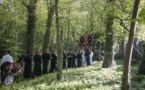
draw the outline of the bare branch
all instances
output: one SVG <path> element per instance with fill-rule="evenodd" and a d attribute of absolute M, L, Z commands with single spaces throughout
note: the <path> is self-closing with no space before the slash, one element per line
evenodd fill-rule
<path fill-rule="evenodd" d="M 113 17 L 119 19 L 120 20 L 120 24 L 128 33 L 129 31 L 129 30 L 123 21 L 125 20 L 129 20 L 127 19 L 123 19 L 119 17 Z"/>
<path fill-rule="evenodd" d="M 122 19 L 120 19 L 120 24 L 125 30 L 129 32 L 129 30 L 126 26 Z"/>

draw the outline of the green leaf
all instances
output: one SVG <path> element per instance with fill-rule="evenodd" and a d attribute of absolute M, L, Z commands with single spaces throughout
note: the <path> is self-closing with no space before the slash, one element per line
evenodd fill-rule
<path fill-rule="evenodd" d="M 145 24 L 145 8 L 143 8 L 139 14 L 139 22 L 140 22 L 144 24 Z"/>

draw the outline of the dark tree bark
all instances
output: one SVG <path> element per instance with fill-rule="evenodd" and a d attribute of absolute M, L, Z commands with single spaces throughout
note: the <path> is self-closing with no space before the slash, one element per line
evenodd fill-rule
<path fill-rule="evenodd" d="M 121 59 L 124 59 L 124 40 L 125 39 L 121 40 Z"/>
<path fill-rule="evenodd" d="M 46 26 L 46 29 L 44 37 L 43 49 L 43 53 L 46 49 L 49 49 L 50 43 L 51 30 L 52 20 L 53 22 L 54 9 L 54 5 L 53 5 L 51 0 L 50 1 L 50 10 L 48 5 L 48 14 Z"/>
<path fill-rule="evenodd" d="M 23 5 L 25 5 L 27 7 L 28 13 L 27 28 L 27 51 L 28 51 L 32 54 L 34 50 L 34 36 L 36 25 L 36 8 L 37 0 L 31 0 L 28 5 L 25 1 L 24 3 L 24 0 L 22 0 Z"/>
<path fill-rule="evenodd" d="M 55 0 L 55 8 L 56 22 L 57 36 L 57 48 L 58 58 L 57 71 L 58 69 L 57 74 L 57 79 L 60 80 L 61 80 L 62 76 L 62 54 L 63 56 L 62 51 L 62 43 L 61 36 L 61 32 L 59 28 L 60 28 L 59 23 L 58 9 L 58 0 Z"/>
<path fill-rule="evenodd" d="M 99 63 L 101 60 L 101 55 L 102 57 L 101 52 L 101 42 L 99 42 L 99 46 L 98 57 Z"/>
<path fill-rule="evenodd" d="M 106 28 L 106 35 L 105 50 L 105 55 L 103 65 L 102 67 L 104 68 L 108 68 L 111 67 L 114 59 L 114 53 L 113 55 L 114 49 L 113 48 L 114 42 L 113 38 L 114 39 L 113 25 L 114 21 L 113 12 L 113 8 L 111 11 L 107 13 L 107 17 Z M 114 2 L 114 0 L 108 0 L 108 4 L 109 2 L 110 4 Z"/>
<path fill-rule="evenodd" d="M 130 84 L 130 65 L 132 53 L 133 48 L 134 34 L 136 30 L 136 22 L 134 21 L 135 22 L 131 22 L 129 34 L 129 37 L 126 50 L 125 54 L 125 58 L 124 61 L 125 61 L 124 65 L 123 76 L 122 81 L 122 85 L 121 90 L 129 90 Z M 134 3 L 133 11 L 132 18 L 132 19 L 136 19 L 138 16 L 138 11 L 140 0 L 135 0 Z"/>
<path fill-rule="evenodd" d="M 70 49 L 70 25 L 71 21 L 70 18 L 70 8 L 68 11 L 68 20 L 67 18 L 68 25 L 67 38 L 67 48 L 69 52 Z"/>
<path fill-rule="evenodd" d="M 91 17 L 90 20 L 91 31 L 95 30 L 94 29 L 94 24 L 93 19 L 94 21 L 93 12 L 93 1 L 91 0 L 91 4 L 90 17 Z"/>

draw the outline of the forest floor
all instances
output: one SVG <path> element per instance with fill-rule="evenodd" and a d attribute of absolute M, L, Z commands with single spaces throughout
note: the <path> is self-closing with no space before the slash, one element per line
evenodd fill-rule
<path fill-rule="evenodd" d="M 19 82 L 19 83 L 14 82 L 13 84 L 5 86 L 0 87 L 0 90 L 120 90 L 121 82 L 122 70 L 123 70 L 122 66 L 123 62 L 121 60 L 117 60 L 116 65 L 112 68 L 107 68 L 109 69 L 103 68 L 101 68 L 102 64 L 102 60 L 101 62 L 93 62 L 93 65 L 91 66 L 87 66 L 80 68 L 69 69 L 66 71 L 65 69 L 63 72 L 62 80 L 60 81 L 59 82 L 56 78 L 56 73 L 53 73 L 40 76 L 42 77 L 37 77 L 34 79 L 23 79 L 22 77 L 22 73 Z M 135 87 L 130 90 L 142 90 L 144 89 L 139 89 L 135 88 L 137 84 L 134 81 L 134 85 Z"/>

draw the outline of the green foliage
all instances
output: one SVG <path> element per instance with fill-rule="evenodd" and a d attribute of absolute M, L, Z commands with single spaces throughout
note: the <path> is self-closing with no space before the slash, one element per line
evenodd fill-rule
<path fill-rule="evenodd" d="M 143 22 L 141 23 L 145 24 L 145 8 L 144 8 L 140 11 L 139 16 L 139 22 Z"/>
<path fill-rule="evenodd" d="M 8 86 L 4 86 L 0 89 L 2 90 L 6 90 L 4 89 L 11 90 L 59 90 L 57 89 L 62 90 L 90 90 L 95 89 L 100 90 L 104 89 L 105 90 L 111 90 L 113 89 L 118 90 L 120 88 L 121 82 L 121 78 L 122 72 L 118 71 L 117 70 L 118 66 L 114 67 L 115 68 L 102 69 L 101 67 L 102 62 L 93 62 L 95 63 L 91 66 L 79 68 L 71 69 L 66 70 L 68 71 L 63 71 L 63 76 L 61 81 L 58 81 L 56 78 L 56 73 L 55 73 L 44 75 L 40 77 L 36 78 L 33 80 L 21 80 L 19 84 L 15 83 L 11 85 Z"/>
<path fill-rule="evenodd" d="M 141 64 L 138 64 L 131 66 L 131 90 L 144 90 L 145 89 L 144 85 L 145 87 L 145 81 L 144 83 L 145 77 L 145 75 L 142 73 L 144 73 L 143 69 L 140 73 L 139 69 L 144 68 L 144 66 L 141 67 L 141 65 L 144 65 L 140 63 Z"/>
<path fill-rule="evenodd" d="M 104 34 L 106 26 L 106 17 L 107 13 L 112 7 L 115 8 L 113 14 L 115 18 L 114 27 L 113 26 L 115 37 L 115 42 L 117 42 L 118 38 L 125 38 L 126 41 L 126 39 L 128 34 L 120 24 L 120 19 L 122 19 L 126 25 L 127 28 L 129 28 L 131 14 L 130 14 L 132 10 L 133 2 L 132 0 L 114 1 L 116 2 L 110 5 L 109 4 L 109 8 L 106 8 L 107 4 L 106 0 L 60 0 L 59 3 L 59 7 L 60 25 L 61 30 L 63 30 L 63 48 L 68 48 L 68 46 L 73 47 L 70 49 L 74 49 L 77 50 L 78 46 L 78 41 L 80 37 L 80 36 L 95 35 L 93 36 L 101 35 L 93 40 L 96 43 L 100 42 L 104 42 L 105 35 Z M 21 0 L 4 0 L 4 2 L 0 7 L 0 33 L 1 37 L 3 37 L 3 33 L 6 29 L 11 31 L 11 35 L 9 35 L 14 37 L 9 41 L 15 41 L 12 43 L 16 45 L 15 46 L 12 45 L 10 46 L 18 49 L 21 51 L 25 52 L 26 48 L 26 37 L 27 31 L 26 33 L 27 25 L 27 11 L 26 7 L 22 4 Z M 35 37 L 35 50 L 37 49 L 41 49 L 42 47 L 44 34 L 46 29 L 46 23 L 48 11 L 48 6 L 46 0 L 38 0 L 37 9 L 36 14 L 37 12 L 37 19 Z M 51 47 L 52 49 L 56 48 L 56 37 L 55 18 L 53 21 L 51 33 Z M 138 36 L 136 36 L 141 38 L 139 39 L 143 39 L 143 35 L 141 35 L 145 32 L 141 31 L 145 29 L 140 26 L 138 32 Z M 140 18 L 139 20 L 143 21 L 144 17 L 144 9 L 142 9 L 140 14 Z M 69 43 L 68 40 L 68 27 L 70 28 L 70 32 L 69 37 L 70 35 Z M 28 4 L 30 0 L 26 0 L 24 1 Z M 70 25 L 68 25 L 68 21 L 70 21 Z M 140 4 L 143 6 L 144 4 L 145 3 Z M 93 26 L 93 30 L 91 30 L 92 28 L 91 27 Z"/>
<path fill-rule="evenodd" d="M 143 51 L 142 60 L 140 62 L 138 69 L 138 73 L 136 74 L 141 75 L 145 75 L 145 65 L 144 67 L 145 61 L 145 48 Z M 145 44 L 143 44 L 143 47 L 145 47 Z"/>
<path fill-rule="evenodd" d="M 92 66 L 88 66 L 80 68 L 69 69 L 66 71 L 65 69 L 63 72 L 63 76 L 61 81 L 58 81 L 56 75 L 56 73 L 53 73 L 41 76 L 34 79 L 23 79 L 22 73 L 21 72 L 19 84 L 18 82 L 17 84 L 16 82 L 10 85 L 4 86 L 1 87 L 0 90 L 120 90 L 122 73 L 123 67 L 123 61 L 121 60 L 116 60 L 116 64 L 115 67 L 111 68 L 101 68 L 102 64 L 102 62 L 94 62 Z M 140 76 L 138 75 L 137 74 L 138 65 L 135 65 L 131 66 L 131 90 L 144 90 L 145 82 L 145 75 Z"/>

